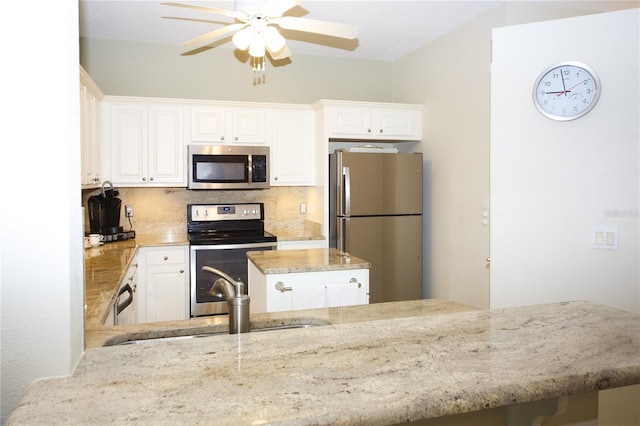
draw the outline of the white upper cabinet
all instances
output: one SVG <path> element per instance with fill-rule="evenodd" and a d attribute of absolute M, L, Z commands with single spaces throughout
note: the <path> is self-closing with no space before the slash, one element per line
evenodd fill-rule
<path fill-rule="evenodd" d="M 325 133 L 329 139 L 347 140 L 414 141 L 422 139 L 422 106 L 418 105 L 339 101 L 319 101 L 318 105 L 324 109 L 324 115 Z"/>
<path fill-rule="evenodd" d="M 197 143 L 264 145 L 268 144 L 267 112 L 266 108 L 236 106 L 238 107 L 210 105 L 190 106 L 191 131 L 190 142 Z"/>
<path fill-rule="evenodd" d="M 110 154 L 111 180 L 114 185 L 131 186 L 186 186 L 184 136 L 184 106 L 177 105 L 110 100 L 105 103 L 105 116 L 109 126 L 107 139 L 110 145 Z"/>
<path fill-rule="evenodd" d="M 81 184 L 87 188 L 100 186 L 102 177 L 101 170 L 102 161 L 101 144 L 101 102 L 103 94 L 95 83 L 82 67 L 80 67 L 80 97 L 81 151 L 82 155 L 81 172 Z"/>
<path fill-rule="evenodd" d="M 314 117 L 311 108 L 307 107 L 294 108 L 273 109 L 272 114 L 273 135 L 271 146 L 271 186 L 306 186 L 315 184 L 314 159 Z"/>

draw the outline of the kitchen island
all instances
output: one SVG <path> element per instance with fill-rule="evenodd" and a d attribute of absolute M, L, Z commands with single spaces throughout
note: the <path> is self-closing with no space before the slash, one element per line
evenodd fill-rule
<path fill-rule="evenodd" d="M 640 316 L 582 301 L 494 310 L 461 309 L 429 311 L 428 300 L 348 307 L 343 309 L 374 310 L 386 305 L 389 316 L 306 328 L 209 337 L 87 349 L 73 376 L 35 381 L 7 424 L 50 424 L 56 421 L 66 424 L 140 423 L 149 424 L 291 424 L 302 425 L 357 424 L 378 425 L 393 424 L 483 410 L 640 383 Z M 423 315 L 405 316 L 406 308 L 424 303 Z M 341 308 L 330 308 L 337 319 Z"/>

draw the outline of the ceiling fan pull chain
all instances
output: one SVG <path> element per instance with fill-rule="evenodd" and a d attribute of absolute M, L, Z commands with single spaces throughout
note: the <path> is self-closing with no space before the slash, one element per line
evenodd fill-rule
<path fill-rule="evenodd" d="M 265 73 L 266 63 L 264 55 L 263 57 L 251 57 L 253 71 L 254 75 L 253 80 L 253 85 L 255 86 L 261 84 L 266 84 L 266 71 Z"/>

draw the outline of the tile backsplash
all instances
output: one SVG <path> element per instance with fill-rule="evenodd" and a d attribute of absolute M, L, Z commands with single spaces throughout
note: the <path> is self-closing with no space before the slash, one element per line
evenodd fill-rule
<path fill-rule="evenodd" d="M 116 186 L 122 203 L 120 224 L 126 230 L 133 229 L 139 234 L 153 234 L 182 233 L 186 232 L 186 224 L 187 204 L 200 203 L 225 203 L 262 202 L 265 206 L 265 229 L 270 230 L 280 230 L 297 231 L 305 229 L 306 215 L 300 213 L 300 203 L 306 202 L 307 194 L 307 187 L 273 187 L 262 190 L 233 191 L 191 190 L 184 188 L 120 188 Z M 92 195 L 100 193 L 100 189 L 82 191 L 82 203 L 85 208 L 85 226 L 88 233 L 89 225 L 87 203 L 88 198 Z M 134 213 L 129 226 L 129 220 L 124 215 L 124 207 L 128 204 L 132 205 Z"/>

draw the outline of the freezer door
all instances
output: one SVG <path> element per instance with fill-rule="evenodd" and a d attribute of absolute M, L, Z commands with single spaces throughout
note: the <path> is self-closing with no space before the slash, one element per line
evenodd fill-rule
<path fill-rule="evenodd" d="M 342 234 L 344 245 L 344 251 L 371 263 L 369 278 L 370 303 L 422 299 L 422 215 L 414 216 L 394 216 L 343 218 L 339 219 L 339 228 Z"/>
<path fill-rule="evenodd" d="M 410 214 L 422 214 L 422 198 L 423 180 L 422 176 L 423 162 L 421 154 L 387 154 L 338 152 L 335 182 L 337 183 L 337 216 L 356 216 Z"/>

